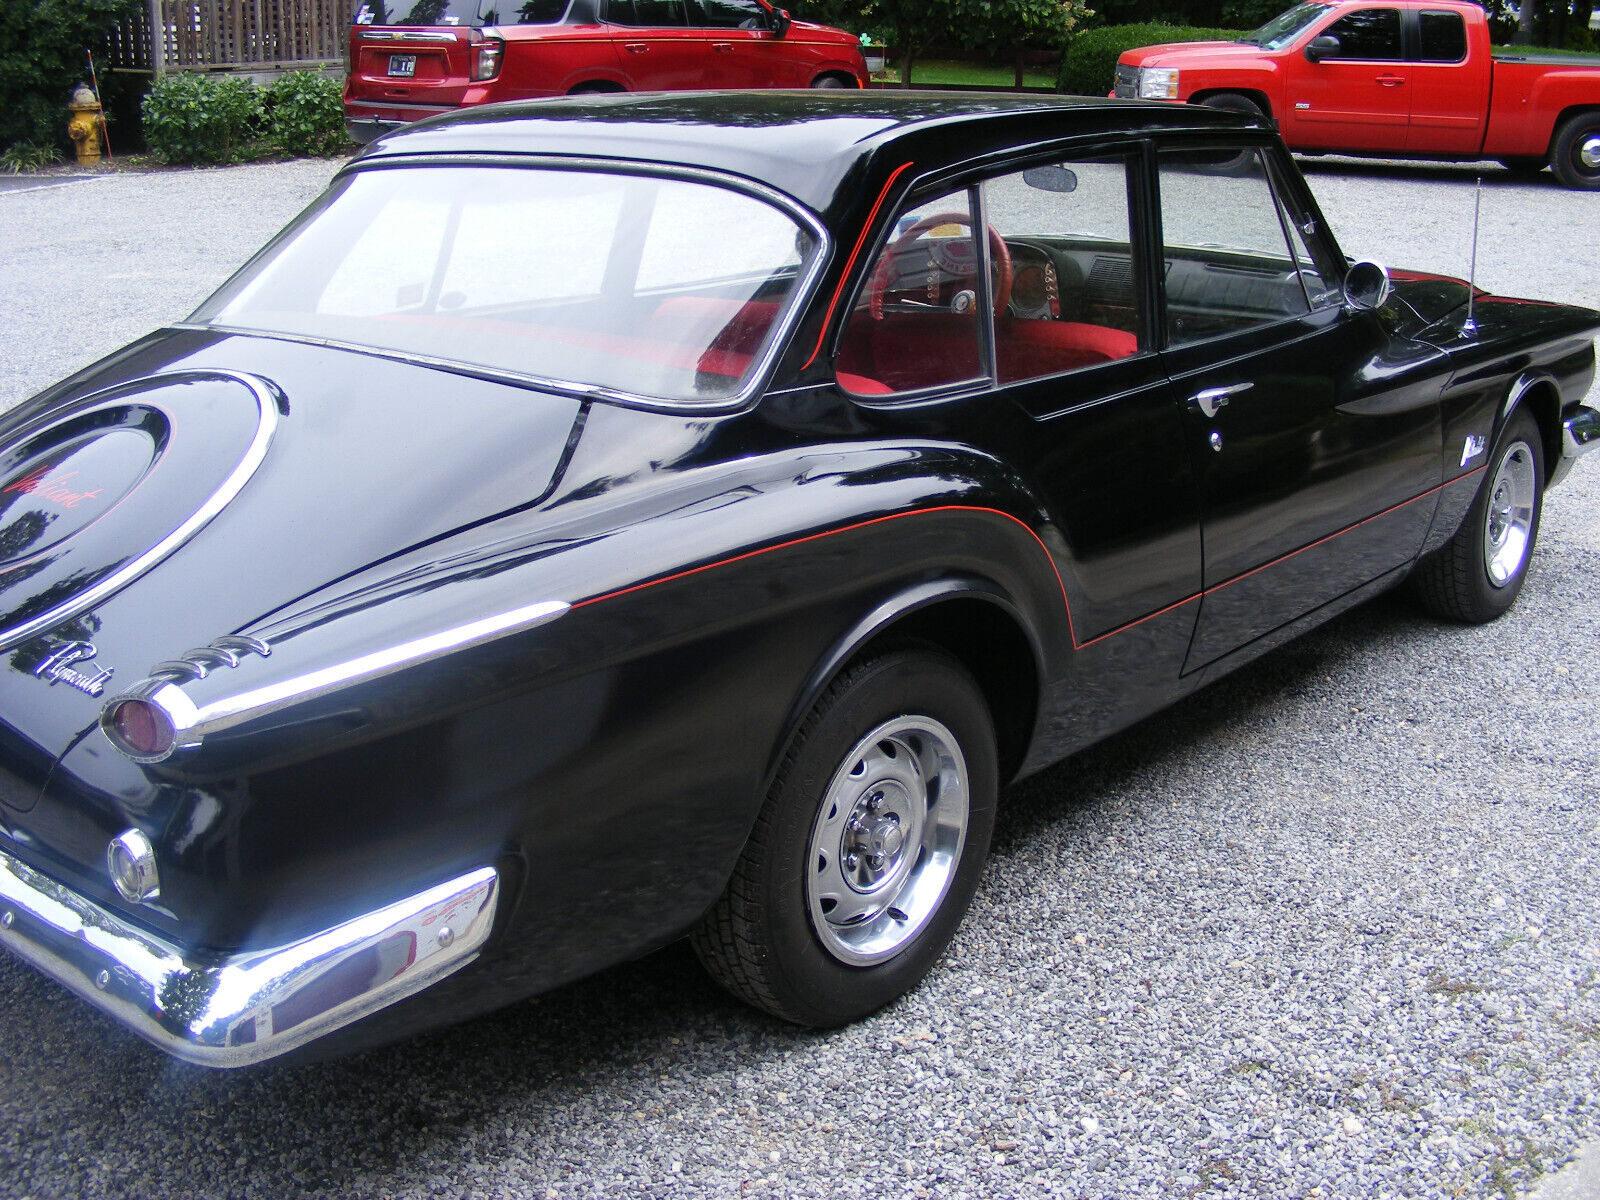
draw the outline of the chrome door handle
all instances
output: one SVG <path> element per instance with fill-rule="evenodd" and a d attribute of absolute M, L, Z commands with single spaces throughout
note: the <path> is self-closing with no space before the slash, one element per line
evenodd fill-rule
<path fill-rule="evenodd" d="M 1191 409 L 1200 413 L 1208 419 L 1216 418 L 1218 410 L 1227 404 L 1230 397 L 1253 388 L 1253 383 L 1245 382 L 1232 385 L 1203 390 L 1188 399 Z"/>

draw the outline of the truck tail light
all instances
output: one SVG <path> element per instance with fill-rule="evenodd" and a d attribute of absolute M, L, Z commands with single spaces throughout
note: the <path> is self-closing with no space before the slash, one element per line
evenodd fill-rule
<path fill-rule="evenodd" d="M 504 44 L 503 40 L 498 38 L 489 38 L 484 41 L 473 43 L 470 48 L 472 57 L 470 77 L 474 81 L 482 81 L 491 79 L 497 74 L 503 52 Z"/>

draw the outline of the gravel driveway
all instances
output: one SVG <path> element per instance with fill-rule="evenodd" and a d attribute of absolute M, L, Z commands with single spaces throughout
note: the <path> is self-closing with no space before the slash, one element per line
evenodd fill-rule
<path fill-rule="evenodd" d="M 825 1036 L 785 1028 L 724 998 L 679 947 L 478 1022 L 342 1062 L 223 1075 L 171 1063 L 23 965 L 0 955 L 0 1195 L 36 1197 L 831 1196 L 1273 1197 L 1512 1196 L 1600 1131 L 1600 508 L 1600 462 L 1590 461 L 1550 497 L 1530 583 L 1513 613 L 1490 628 L 1441 628 L 1394 598 L 1372 603 L 1005 796 L 988 876 L 947 959 L 919 991 L 869 1022 Z M 0 193 L 0 408 L 189 308 L 322 186 L 334 167 L 314 162 L 111 177 Z M 1308 162 L 1312 184 L 1347 250 L 1403 266 L 1466 272 L 1473 194 L 1470 169 Z M 1489 174 L 1478 281 L 1514 294 L 1600 306 L 1595 197 Z"/>

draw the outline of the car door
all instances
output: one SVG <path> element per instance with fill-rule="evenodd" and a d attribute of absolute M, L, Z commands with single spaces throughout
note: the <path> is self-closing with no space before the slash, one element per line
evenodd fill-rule
<path fill-rule="evenodd" d="M 1185 669 L 1192 672 L 1414 560 L 1431 521 L 1441 470 L 1439 394 L 1447 375 L 1442 353 L 1389 335 L 1382 315 L 1345 308 L 1334 281 L 1343 271 L 1305 196 L 1287 189 L 1264 147 L 1240 159 L 1236 148 L 1211 150 L 1169 147 L 1157 154 L 1163 285 L 1164 362 L 1182 403 L 1187 442 L 1200 482 L 1204 570 L 1198 625 Z"/>
<path fill-rule="evenodd" d="M 604 21 L 611 27 L 610 34 L 618 69 L 625 76 L 629 90 L 679 90 L 703 87 L 709 68 L 705 31 L 689 27 L 685 0 L 605 0 Z"/>
<path fill-rule="evenodd" d="M 1323 149 L 1398 150 L 1405 148 L 1411 103 L 1410 66 L 1404 61 L 1401 12 L 1394 7 L 1371 7 L 1349 12 L 1316 34 L 1336 38 L 1340 47 L 1315 62 L 1301 57 L 1294 66 L 1289 85 L 1289 111 L 1282 115 L 1287 139 L 1294 145 Z"/>
<path fill-rule="evenodd" d="M 1482 144 L 1488 93 L 1485 64 L 1468 62 L 1466 24 L 1459 11 L 1407 11 L 1409 58 L 1411 105 L 1407 148 L 1420 153 L 1475 153 Z"/>
<path fill-rule="evenodd" d="M 1064 744 L 1080 744 L 1171 698 L 1192 635 L 1201 580 L 1198 494 L 1183 422 L 1150 334 L 1150 257 L 1133 218 L 1143 186 L 1142 157 L 1131 150 L 1118 154 L 1067 155 L 1026 168 L 995 173 L 967 186 L 919 200 L 901 213 L 844 330 L 835 362 L 841 386 L 890 419 L 921 429 L 927 423 L 1014 466 L 1021 488 L 1036 499 L 1025 514 L 1051 557 L 1067 607 L 1063 652 L 1072 652 L 1075 683 L 1050 700 Z"/>
<path fill-rule="evenodd" d="M 782 47 L 771 31 L 773 13 L 755 0 L 688 0 L 690 22 L 704 41 L 708 74 L 702 86 L 710 88 L 748 88 L 804 85 L 807 81 L 793 80 L 794 66 L 783 62 Z"/>

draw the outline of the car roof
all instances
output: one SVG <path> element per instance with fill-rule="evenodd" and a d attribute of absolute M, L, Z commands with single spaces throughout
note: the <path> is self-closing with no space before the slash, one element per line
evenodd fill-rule
<path fill-rule="evenodd" d="M 854 196 L 873 157 L 914 163 L 917 177 L 1002 150 L 1081 136 L 1087 138 L 1164 130 L 1262 128 L 1260 119 L 1194 105 L 1070 96 L 882 90 L 847 92 L 816 90 L 605 94 L 479 106 L 422 122 L 375 141 L 356 163 L 358 167 L 415 155 L 554 155 L 704 168 L 743 176 L 772 186 L 822 213 L 846 190 Z"/>

